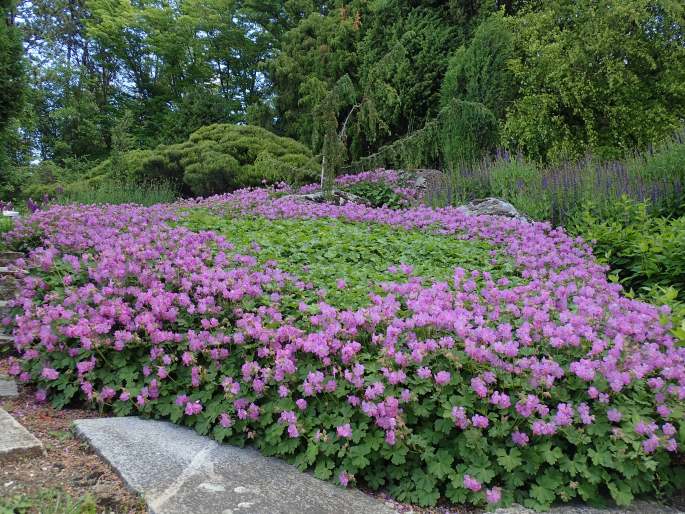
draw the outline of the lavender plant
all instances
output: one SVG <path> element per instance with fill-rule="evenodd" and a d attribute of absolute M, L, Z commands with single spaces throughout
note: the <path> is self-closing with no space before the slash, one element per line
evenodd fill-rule
<path fill-rule="evenodd" d="M 435 205 L 457 205 L 476 198 L 487 196 L 497 196 L 511 202 L 520 210 L 535 219 L 544 220 L 563 225 L 588 201 L 592 201 L 596 209 L 609 210 L 625 196 L 636 202 L 648 201 L 655 212 L 674 214 L 681 212 L 685 197 L 685 141 L 682 133 L 678 133 L 669 141 L 645 152 L 620 161 L 600 161 L 590 156 L 574 163 L 566 162 L 553 166 L 541 167 L 519 156 L 513 157 L 503 150 L 493 157 L 474 163 L 462 163 L 448 169 L 449 181 L 445 190 L 429 192 L 428 199 Z"/>

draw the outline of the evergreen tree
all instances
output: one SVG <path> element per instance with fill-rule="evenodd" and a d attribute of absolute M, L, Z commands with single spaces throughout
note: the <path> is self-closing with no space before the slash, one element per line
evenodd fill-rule
<path fill-rule="evenodd" d="M 283 35 L 280 50 L 269 66 L 270 75 L 273 82 L 276 95 L 275 103 L 277 123 L 276 128 L 284 134 L 316 147 L 316 111 L 341 77 L 348 76 L 356 85 L 358 64 L 355 48 L 359 35 L 359 26 L 355 21 L 355 16 L 345 9 L 336 9 L 326 15 L 318 12 L 311 13 L 295 27 Z M 318 141 L 319 147 L 323 141 Z"/>
<path fill-rule="evenodd" d="M 510 68 L 509 62 L 514 56 L 513 44 L 514 40 L 509 21 L 500 12 L 493 15 L 484 21 L 477 29 L 469 45 L 460 47 L 450 59 L 448 67 L 441 89 L 441 104 L 444 108 L 455 98 L 483 104 L 492 111 L 498 120 L 503 120 L 508 107 L 515 98 L 517 90 L 513 73 Z"/>

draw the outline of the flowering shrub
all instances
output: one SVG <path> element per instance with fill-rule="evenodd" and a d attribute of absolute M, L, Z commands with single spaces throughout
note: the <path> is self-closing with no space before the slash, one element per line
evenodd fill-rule
<path fill-rule="evenodd" d="M 20 356 L 10 372 L 39 385 L 38 396 L 60 406 L 77 399 L 107 406 L 119 415 L 166 417 L 231 444 L 255 444 L 264 454 L 280 456 L 327 479 L 386 489 L 399 500 L 430 506 L 443 496 L 455 503 L 502 505 L 517 501 L 538 509 L 575 498 L 596 502 L 606 492 L 619 504 L 629 504 L 636 494 L 669 493 L 683 481 L 678 449 L 685 436 L 682 422 L 685 393 L 685 353 L 669 334 L 668 311 L 623 297 L 583 242 L 547 225 L 494 217 L 469 217 L 455 209 L 392 209 L 300 203 L 288 197 L 274 199 L 267 190 L 244 190 L 228 195 L 168 206 L 52 207 L 20 222 L 7 238 L 14 245 L 36 237 L 42 241 L 22 264 L 29 270 L 16 303 L 14 334 Z M 447 239 L 463 242 L 465 266 L 449 264 L 449 276 L 416 275 L 423 257 L 412 253 L 416 266 L 397 260 L 399 249 L 372 261 L 374 238 L 383 236 L 394 249 L 390 233 L 369 231 L 364 259 L 385 265 L 383 275 L 331 276 L 326 289 L 309 279 L 322 272 L 303 268 L 318 248 L 298 250 L 297 234 L 289 247 L 287 225 L 316 223 L 325 218 L 340 226 L 374 224 L 423 234 L 426 246 Z M 249 220 L 273 220 L 275 251 L 247 241 Z M 370 283 L 368 300 L 333 294 L 364 283 Z M 326 258 L 342 262 L 339 251 Z M 438 262 L 437 252 L 424 259 Z"/>

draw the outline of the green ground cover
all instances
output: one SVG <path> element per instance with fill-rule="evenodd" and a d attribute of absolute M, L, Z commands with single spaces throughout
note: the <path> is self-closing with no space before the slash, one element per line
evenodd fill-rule
<path fill-rule="evenodd" d="M 236 246 L 237 251 L 254 252 L 254 245 L 258 245 L 260 251 L 256 254 L 262 263 L 276 259 L 280 268 L 315 286 L 312 290 L 303 291 L 303 301 L 315 299 L 322 288 L 326 291 L 326 301 L 337 308 L 358 308 L 369 303 L 369 294 L 380 292 L 380 283 L 398 278 L 388 268 L 393 265 L 406 264 L 413 267 L 413 274 L 423 277 L 425 282 L 450 280 L 457 266 L 468 270 L 477 269 L 490 272 L 495 276 L 516 277 L 515 267 L 506 259 L 499 259 L 493 265 L 490 253 L 494 248 L 485 241 L 461 240 L 457 238 L 417 231 L 410 231 L 380 224 L 352 223 L 328 218 L 305 220 L 270 220 L 259 217 L 218 217 L 200 209 L 193 209 L 181 223 L 195 231 L 212 230 L 222 234 Z M 339 279 L 344 279 L 345 287 L 339 287 Z"/>

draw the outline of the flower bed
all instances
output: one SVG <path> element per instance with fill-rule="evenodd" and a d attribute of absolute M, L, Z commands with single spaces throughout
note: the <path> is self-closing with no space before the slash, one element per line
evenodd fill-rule
<path fill-rule="evenodd" d="M 14 245 L 40 242 L 23 264 L 31 273 L 23 282 L 14 330 L 20 356 L 11 372 L 40 385 L 39 395 L 59 406 L 80 398 L 112 409 L 114 413 L 165 417 L 232 444 L 254 444 L 267 454 L 284 458 L 322 478 L 386 489 L 398 500 L 429 506 L 443 497 L 455 503 L 506 504 L 517 501 L 538 509 L 575 498 L 593 502 L 608 494 L 619 504 L 628 504 L 638 494 L 668 493 L 681 483 L 682 401 L 685 396 L 685 349 L 677 347 L 668 332 L 668 310 L 625 298 L 591 256 L 586 245 L 549 226 L 493 217 L 469 217 L 454 209 L 383 209 L 303 203 L 259 189 L 168 206 L 54 207 L 25 219 L 7 238 Z M 321 233 L 325 244 L 303 244 Z M 350 247 L 332 244 L 336 235 Z"/>

